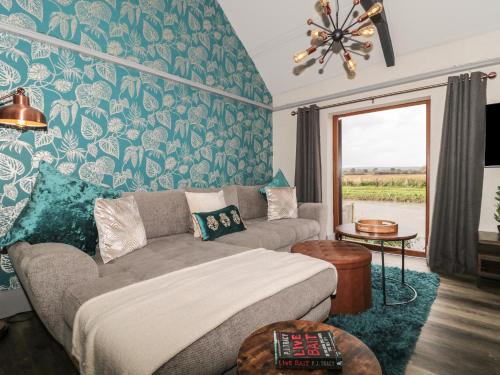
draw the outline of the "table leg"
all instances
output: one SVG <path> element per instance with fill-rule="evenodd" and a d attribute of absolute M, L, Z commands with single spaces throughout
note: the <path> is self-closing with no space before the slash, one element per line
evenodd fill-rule
<path fill-rule="evenodd" d="M 402 282 L 404 285 L 405 281 L 405 242 L 406 241 L 402 240 Z"/>
<path fill-rule="evenodd" d="M 381 246 L 382 254 L 382 265 L 383 285 L 384 305 L 389 306 L 404 305 L 413 302 L 417 297 L 417 291 L 410 285 L 405 282 L 405 242 L 406 241 L 402 240 L 401 254 L 402 260 L 401 283 L 404 287 L 406 287 L 411 291 L 413 295 L 411 299 L 403 301 L 398 302 L 388 303 L 386 301 L 385 275 L 384 268 L 384 250 L 383 241 L 381 241 L 382 247 Z M 387 277 L 387 278 L 397 282 L 400 281 L 396 278 Z"/>
<path fill-rule="evenodd" d="M 382 278 L 383 298 L 383 302 L 385 306 L 387 304 L 386 293 L 386 285 L 385 270 L 385 266 L 384 247 L 384 241 L 381 241 L 381 246 L 382 266 Z"/>

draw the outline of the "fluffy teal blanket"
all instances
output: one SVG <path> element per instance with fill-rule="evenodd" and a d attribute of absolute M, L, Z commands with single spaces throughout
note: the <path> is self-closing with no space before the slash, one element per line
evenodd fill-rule
<path fill-rule="evenodd" d="M 410 271 L 405 271 L 405 280 L 418 291 L 418 298 L 410 304 L 397 306 L 384 306 L 381 281 L 381 266 L 373 265 L 372 270 L 372 308 L 358 315 L 343 315 L 331 316 L 327 323 L 347 331 L 360 339 L 374 352 L 382 367 L 384 375 L 403 375 L 407 364 L 411 356 L 423 325 L 427 319 L 432 305 L 436 297 L 440 280 L 438 275 L 434 273 Z M 407 299 L 411 296 L 409 291 L 396 282 L 391 280 L 387 284 L 388 302 Z M 400 279 L 401 268 L 386 267 L 386 276 Z"/>

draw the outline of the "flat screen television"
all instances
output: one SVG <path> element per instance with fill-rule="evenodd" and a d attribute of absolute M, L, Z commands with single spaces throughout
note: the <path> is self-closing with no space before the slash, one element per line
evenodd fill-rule
<path fill-rule="evenodd" d="M 486 142 L 485 165 L 487 167 L 500 167 L 500 103 L 487 105 L 486 114 Z"/>

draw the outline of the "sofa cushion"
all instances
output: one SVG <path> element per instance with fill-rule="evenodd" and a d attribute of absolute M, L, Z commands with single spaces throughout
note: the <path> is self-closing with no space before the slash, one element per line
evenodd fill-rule
<path fill-rule="evenodd" d="M 196 213 L 204 213 L 222 209 L 228 206 L 227 205 L 224 196 L 224 190 L 219 190 L 221 191 L 213 192 L 200 191 L 196 192 L 186 192 L 185 194 L 188 204 L 191 216 L 192 216 L 192 224 L 190 227 L 190 232 L 193 228 L 195 238 L 201 238 L 201 229 L 199 223 L 194 215 Z"/>
<path fill-rule="evenodd" d="M 100 278 L 84 285 L 79 284 L 71 286 L 65 291 L 63 303 L 64 315 L 67 324 L 72 328 L 74 316 L 79 307 L 87 300 L 104 293 L 138 282 L 191 266 L 203 263 L 223 257 L 232 255 L 249 250 L 249 248 L 208 241 L 204 242 L 196 239 L 189 233 L 151 239 L 146 246 L 119 258 L 113 260 L 105 265 L 98 261 L 99 273 Z"/>
<path fill-rule="evenodd" d="M 260 188 L 259 191 L 267 200 L 267 189 L 269 188 L 282 187 L 291 187 L 286 179 L 286 178 L 281 170 L 280 168 L 272 180 L 266 185 Z"/>
<path fill-rule="evenodd" d="M 192 214 L 196 222 L 195 228 L 199 229 L 201 237 L 203 241 L 211 241 L 222 236 L 238 232 L 244 231 L 246 228 L 241 218 L 237 206 L 231 205 L 218 210 L 210 212 L 199 212 Z"/>
<path fill-rule="evenodd" d="M 96 198 L 115 198 L 119 196 L 118 192 L 98 186 L 74 177 L 63 175 L 47 163 L 41 163 L 35 185 L 29 201 L 15 221 L 11 229 L 0 241 L 0 247 L 6 247 L 17 242 L 23 241 L 35 244 L 51 242 L 72 245 L 90 255 L 94 255 L 97 243 L 98 234 L 94 218 L 94 206 Z"/>
<path fill-rule="evenodd" d="M 226 371 L 235 365 L 239 349 L 245 338 L 257 329 L 271 323 L 279 321 L 301 319 L 322 321 L 327 317 L 331 306 L 330 297 L 337 287 L 337 274 L 335 269 L 327 269 L 302 282 L 285 289 L 242 310 L 190 345 L 157 370 L 153 375 L 182 374 L 227 374 Z"/>
<path fill-rule="evenodd" d="M 319 235 L 320 228 L 319 223 L 313 220 L 305 219 L 285 219 L 273 221 L 268 221 L 264 218 L 244 221 L 247 228 L 245 232 L 234 233 L 217 239 L 214 241 L 253 248 L 263 247 L 272 250 L 276 250 L 282 248 L 287 247 L 296 243 Z"/>
<path fill-rule="evenodd" d="M 115 199 L 97 199 L 95 203 L 94 214 L 99 235 L 99 254 L 104 263 L 108 262 L 140 248 L 144 247 L 147 243 L 146 235 L 143 223 L 135 200 L 133 196 L 126 196 L 126 197 Z"/>
<path fill-rule="evenodd" d="M 260 194 L 259 190 L 262 186 L 237 186 L 237 191 L 239 207 L 241 215 L 244 220 L 258 218 L 267 216 L 267 203 L 264 197 Z"/>
<path fill-rule="evenodd" d="M 186 188 L 186 192 L 217 192 L 221 190 L 222 189 L 224 193 L 224 199 L 227 205 L 234 205 L 238 207 L 239 207 L 238 200 L 237 190 L 237 186 L 235 185 L 228 185 L 221 188 Z"/>
<path fill-rule="evenodd" d="M 137 203 L 139 210 L 146 232 L 147 239 L 150 239 L 188 232 L 191 217 L 184 190 L 170 190 L 159 192 L 144 192 L 124 193 L 124 196 L 133 195 Z"/>
<path fill-rule="evenodd" d="M 298 218 L 298 208 L 296 191 L 295 187 L 291 188 L 289 187 L 287 188 L 267 188 L 266 192 L 267 196 L 268 204 L 268 212 L 267 217 L 269 221 L 284 219 L 289 219 Z"/>

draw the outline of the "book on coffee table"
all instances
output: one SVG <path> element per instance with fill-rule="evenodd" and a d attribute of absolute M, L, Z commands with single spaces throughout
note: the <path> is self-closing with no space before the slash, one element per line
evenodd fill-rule
<path fill-rule="evenodd" d="M 329 331 L 299 332 L 286 332 L 274 331 L 274 342 L 275 366 L 279 369 L 323 369 L 338 370 L 342 369 L 342 356 L 336 345 L 334 335 Z"/>

